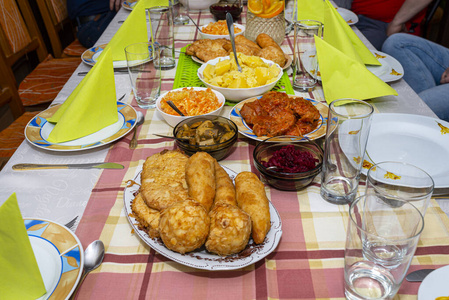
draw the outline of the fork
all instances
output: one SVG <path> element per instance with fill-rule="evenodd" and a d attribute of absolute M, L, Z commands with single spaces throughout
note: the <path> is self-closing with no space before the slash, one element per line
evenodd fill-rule
<path fill-rule="evenodd" d="M 72 230 L 72 229 L 76 223 L 76 222 L 78 218 L 78 216 L 76 216 L 76 217 L 64 225 L 66 226 L 66 227 Z"/>

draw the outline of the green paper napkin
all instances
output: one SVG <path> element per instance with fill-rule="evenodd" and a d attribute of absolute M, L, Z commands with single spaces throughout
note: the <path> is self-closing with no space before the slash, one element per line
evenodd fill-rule
<path fill-rule="evenodd" d="M 48 141 L 55 143 L 60 143 L 80 138 L 98 131 L 118 121 L 118 117 L 116 99 L 116 94 L 113 65 L 110 51 L 105 49 L 95 65 L 62 105 L 48 121 L 56 124 L 49 136 Z"/>
<path fill-rule="evenodd" d="M 20 211 L 15 193 L 13 193 L 0 208 L 0 299 L 4 300 L 29 299 L 37 299 L 46 293 L 46 289 L 25 227 L 23 218 Z"/>
<path fill-rule="evenodd" d="M 351 58 L 321 39 L 315 36 L 315 40 L 317 51 L 318 64 L 319 64 L 324 94 L 326 100 L 328 104 L 337 99 L 348 98 L 353 98 L 362 100 L 389 95 L 398 95 L 396 91 L 368 70 L 365 65 Z"/>
<path fill-rule="evenodd" d="M 324 40 L 350 57 L 369 65 L 381 65 L 381 64 L 367 47 L 363 43 L 353 30 L 328 0 L 325 0 L 324 17 L 325 28 L 324 29 Z"/>
<path fill-rule="evenodd" d="M 297 6 L 297 15 L 298 19 L 296 20 L 315 20 L 324 23 L 324 5 L 323 0 L 296 0 L 298 5 Z"/>
<path fill-rule="evenodd" d="M 108 44 L 106 48 L 112 48 L 112 57 L 113 61 L 126 61 L 126 56 L 124 50 L 127 46 L 131 44 L 149 41 L 146 18 L 146 9 L 155 6 L 169 6 L 168 0 L 139 0 L 130 14 Z"/>

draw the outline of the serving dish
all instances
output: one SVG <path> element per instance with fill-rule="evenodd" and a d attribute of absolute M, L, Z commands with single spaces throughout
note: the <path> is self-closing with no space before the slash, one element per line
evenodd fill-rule
<path fill-rule="evenodd" d="M 324 154 L 322 149 L 318 144 L 313 141 L 308 141 L 304 142 L 301 137 L 289 136 L 277 136 L 275 142 L 271 141 L 275 138 L 270 138 L 258 144 L 254 150 L 253 155 L 253 162 L 256 168 L 270 185 L 278 189 L 283 190 L 293 191 L 302 189 L 308 186 L 321 171 L 323 158 Z M 311 159 L 316 160 L 315 167 L 305 171 L 289 172 L 284 171 L 275 166 L 271 166 L 267 167 L 267 162 L 282 149 L 286 147 L 293 147 L 288 150 L 305 152 L 309 155 L 308 159 L 309 163 Z M 285 159 L 290 163 L 293 155 L 291 151 L 287 151 L 289 158 Z M 299 166 L 293 162 L 294 166 Z M 276 161 L 276 163 L 280 163 L 280 161 Z"/>
<path fill-rule="evenodd" d="M 200 26 L 201 32 L 200 30 L 200 35 L 201 35 L 203 39 L 219 39 L 223 38 L 226 39 L 230 39 L 230 38 L 229 34 L 224 35 L 220 35 L 204 33 L 203 30 L 204 28 L 208 26 L 208 24 L 202 26 Z M 239 28 L 241 31 L 237 33 L 235 33 L 235 36 L 238 36 L 244 34 L 245 30 L 245 26 L 240 24 L 234 23 L 235 28 Z"/>
<path fill-rule="evenodd" d="M 177 116 L 166 113 L 163 110 L 162 112 L 161 101 L 168 92 L 164 92 L 166 93 L 161 94 L 156 101 L 156 107 L 157 111 L 161 114 L 164 119 L 171 127 L 175 127 L 178 123 L 182 121 L 197 116 Z M 217 91 L 213 90 L 212 90 L 215 94 L 217 96 L 218 100 L 221 104 L 221 106 L 217 109 L 209 113 L 200 116 L 215 115 L 219 115 L 221 112 L 223 108 L 225 103 L 225 99 L 224 95 Z M 196 91 L 205 90 L 208 88 L 200 87 L 189 87 L 189 89 L 192 89 Z M 171 91 L 179 91 L 185 88 L 178 88 Z"/>
<path fill-rule="evenodd" d="M 24 218 L 24 222 L 36 260 L 44 282 L 47 293 L 38 299 L 68 299 L 74 291 L 80 280 L 83 271 L 84 257 L 84 253 L 82 245 L 77 236 L 65 226 L 49 220 L 32 218 Z"/>
<path fill-rule="evenodd" d="M 262 60 L 270 66 L 275 65 L 279 68 L 279 73 L 276 79 L 272 83 L 257 87 L 249 88 L 241 88 L 237 89 L 227 88 L 215 86 L 205 82 L 203 74 L 204 69 L 209 65 L 216 65 L 219 61 L 229 59 L 231 57 L 227 56 L 225 57 L 219 57 L 209 61 L 205 63 L 198 69 L 197 74 L 199 78 L 206 86 L 223 94 L 226 99 L 232 102 L 238 102 L 245 99 L 256 96 L 261 95 L 271 90 L 276 84 L 283 75 L 282 67 L 281 69 L 278 65 L 271 61 L 261 58 Z"/>
<path fill-rule="evenodd" d="M 211 145 L 191 145 L 188 141 L 184 141 L 178 138 L 176 141 L 177 146 L 187 154 L 190 155 L 194 154 L 194 153 L 203 151 L 208 153 L 218 161 L 226 157 L 230 152 L 238 137 L 238 130 L 236 124 L 232 121 L 224 117 L 218 116 L 208 115 L 210 116 L 203 116 L 190 118 L 180 122 L 175 127 L 173 131 L 173 136 L 180 138 L 180 132 L 184 125 L 190 126 L 197 122 L 203 122 L 207 120 L 213 122 L 218 122 L 226 125 L 230 127 L 235 132 L 228 140 L 224 142 Z"/>
<path fill-rule="evenodd" d="M 259 96 L 257 97 L 253 97 L 240 102 L 233 107 L 230 113 L 229 117 L 237 126 L 240 133 L 245 136 L 258 141 L 263 141 L 269 138 L 268 136 L 259 136 L 255 135 L 251 127 L 245 121 L 241 115 L 240 111 L 245 103 L 252 102 L 258 100 L 263 96 Z M 326 133 L 328 111 L 328 107 L 324 104 L 309 98 L 304 98 L 306 99 L 312 102 L 312 103 L 318 110 L 320 114 L 320 119 L 318 125 L 316 129 L 304 135 L 303 141 L 310 140 L 314 140 L 324 136 Z M 271 141 L 277 141 L 275 137 Z M 291 95 L 290 95 L 290 97 L 296 97 Z"/>
<path fill-rule="evenodd" d="M 137 174 L 133 180 L 137 183 L 125 188 L 124 193 L 124 201 L 125 213 L 134 232 L 138 235 L 141 240 L 157 252 L 171 260 L 186 266 L 198 269 L 211 270 L 229 270 L 240 269 L 253 264 L 264 258 L 276 249 L 282 235 L 282 223 L 279 214 L 271 202 L 269 202 L 271 219 L 271 228 L 268 233 L 263 244 L 258 245 L 254 245 L 251 238 L 246 249 L 242 251 L 243 255 L 236 254 L 225 257 L 221 257 L 217 255 L 208 252 L 202 248 L 198 250 L 183 255 L 168 249 L 159 238 L 151 239 L 145 231 L 139 229 L 137 225 L 137 221 L 133 216 L 131 208 L 131 204 L 139 187 L 141 180 L 140 175 L 142 169 L 141 165 L 137 170 Z M 223 167 L 233 181 L 237 173 L 228 168 Z"/>
<path fill-rule="evenodd" d="M 292 62 L 292 57 L 289 55 L 285 55 L 285 56 L 287 60 L 285 64 L 282 68 L 282 70 L 286 70 L 287 69 L 291 66 Z M 194 61 L 201 64 L 202 64 L 206 63 L 197 57 L 195 56 L 194 56 L 190 56 L 192 59 Z"/>
<path fill-rule="evenodd" d="M 25 129 L 25 138 L 34 146 L 44 149 L 55 151 L 80 151 L 95 148 L 109 144 L 121 138 L 130 132 L 135 125 L 137 116 L 136 110 L 129 105 L 121 102 L 117 102 L 118 121 L 114 124 L 108 126 L 94 133 L 78 139 L 61 143 L 54 143 L 47 141 L 48 137 L 55 126 L 54 124 L 48 122 L 47 119 L 53 115 L 58 110 L 61 105 L 58 105 L 51 107 L 35 116 L 27 125 Z"/>

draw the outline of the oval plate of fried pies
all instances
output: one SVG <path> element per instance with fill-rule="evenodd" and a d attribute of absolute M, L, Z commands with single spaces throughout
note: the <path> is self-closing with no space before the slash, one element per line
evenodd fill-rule
<path fill-rule="evenodd" d="M 257 56 L 275 62 L 285 71 L 292 63 L 292 58 L 283 52 L 282 48 L 268 35 L 264 33 L 260 33 L 256 39 L 256 43 L 241 35 L 235 37 L 236 51 L 249 56 Z M 194 61 L 202 64 L 215 58 L 228 56 L 233 51 L 230 40 L 226 39 L 203 39 L 195 41 L 186 48 L 186 54 L 191 56 Z"/>
<path fill-rule="evenodd" d="M 281 92 L 270 91 L 264 95 L 247 99 L 240 102 L 232 108 L 229 118 L 236 124 L 240 133 L 252 139 L 259 141 L 272 137 L 284 135 L 303 136 L 305 140 L 315 140 L 325 135 L 326 133 L 328 110 L 328 106 L 315 100 L 292 95 Z"/>
<path fill-rule="evenodd" d="M 129 181 L 124 191 L 124 204 L 126 213 L 133 230 L 145 243 L 168 259 L 193 268 L 209 270 L 230 270 L 246 267 L 262 259 L 276 249 L 282 234 L 282 225 L 280 216 L 265 194 L 264 185 L 253 172 L 237 173 L 219 164 L 215 159 L 205 152 L 198 152 L 189 157 L 180 150 L 170 150 L 166 149 L 147 158 L 135 178 Z"/>

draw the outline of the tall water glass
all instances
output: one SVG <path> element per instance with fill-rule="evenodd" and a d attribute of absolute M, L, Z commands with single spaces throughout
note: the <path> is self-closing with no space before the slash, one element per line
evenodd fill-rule
<path fill-rule="evenodd" d="M 293 79 L 292 83 L 294 89 L 303 92 L 307 92 L 315 87 L 317 81 L 318 67 L 317 54 L 314 36 L 321 38 L 323 37 L 323 25 L 321 22 L 313 20 L 300 20 L 294 23 L 294 36 Z"/>
<path fill-rule="evenodd" d="M 402 200 L 411 202 L 414 206 L 418 208 L 424 217 L 434 189 L 434 182 L 431 176 L 423 170 L 413 165 L 402 162 L 382 162 L 372 166 L 367 173 L 366 188 L 365 193 L 377 198 L 381 201 L 385 201 L 392 205 L 399 205 L 403 203 L 396 200 Z"/>
<path fill-rule="evenodd" d="M 160 67 L 155 64 L 155 62 L 159 57 L 159 50 L 158 46 L 151 43 L 138 43 L 129 45 L 125 48 L 128 70 L 133 91 L 138 106 L 145 109 L 155 108 L 157 98 L 159 97 L 161 88 L 161 72 Z"/>
<path fill-rule="evenodd" d="M 369 195 L 365 195 L 354 200 L 350 207 L 345 252 L 344 268 L 345 290 L 346 298 L 351 300 L 372 299 L 392 299 L 399 289 L 411 263 L 419 238 L 424 226 L 423 216 L 417 208 L 409 202 L 401 200 L 395 200 L 402 205 L 392 205 Z"/>
<path fill-rule="evenodd" d="M 160 55 L 159 59 L 155 60 L 155 64 L 160 66 L 161 70 L 167 70 L 172 69 L 176 66 L 175 59 L 174 34 L 173 14 L 171 6 L 156 6 L 146 9 L 150 20 L 151 38 L 151 42 L 154 44 L 159 46 L 160 50 Z"/>
<path fill-rule="evenodd" d="M 189 23 L 189 16 L 188 18 L 189 12 L 189 0 L 169 0 L 170 6 L 172 7 L 174 24 L 177 25 L 185 25 Z"/>
<path fill-rule="evenodd" d="M 356 196 L 370 128 L 372 116 L 374 109 L 370 104 L 364 101 L 353 99 L 339 99 L 332 102 L 329 107 L 327 126 L 325 139 L 323 164 L 322 167 L 321 186 L 320 195 L 327 201 L 334 204 L 347 204 L 352 202 Z"/>

